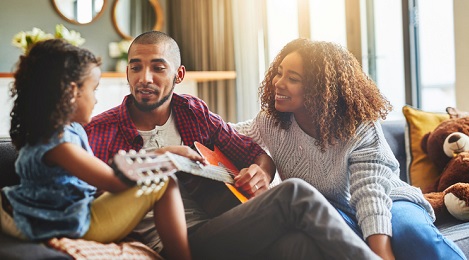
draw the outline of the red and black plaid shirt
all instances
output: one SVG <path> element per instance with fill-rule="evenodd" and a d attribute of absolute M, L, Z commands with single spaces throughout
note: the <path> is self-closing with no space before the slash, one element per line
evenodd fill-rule
<path fill-rule="evenodd" d="M 221 119 L 220 115 L 210 112 L 205 102 L 193 96 L 173 94 L 171 102 L 172 110 L 175 116 L 176 126 L 184 144 L 194 148 L 194 142 L 197 141 L 212 149 L 215 144 L 239 169 L 249 166 L 254 162 L 255 158 L 261 154 L 265 153 L 260 147 L 249 138 L 238 133 Z M 132 149 L 137 151 L 141 149 L 143 145 L 143 141 L 129 115 L 128 104 L 133 100 L 126 95 L 121 105 L 104 112 L 94 117 L 90 123 L 85 126 L 91 148 L 97 157 L 106 162 L 115 154 L 120 150 L 128 151 Z"/>

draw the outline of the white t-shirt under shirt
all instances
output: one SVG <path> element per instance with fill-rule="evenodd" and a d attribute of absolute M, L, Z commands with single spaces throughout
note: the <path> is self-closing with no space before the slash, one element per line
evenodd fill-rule
<path fill-rule="evenodd" d="M 183 145 L 182 139 L 176 127 L 176 126 L 172 112 L 170 116 L 165 124 L 161 126 L 157 126 L 153 129 L 148 131 L 144 131 L 138 130 L 139 134 L 143 137 L 143 149 L 148 152 L 154 151 L 155 149 L 167 146 L 176 145 Z"/>

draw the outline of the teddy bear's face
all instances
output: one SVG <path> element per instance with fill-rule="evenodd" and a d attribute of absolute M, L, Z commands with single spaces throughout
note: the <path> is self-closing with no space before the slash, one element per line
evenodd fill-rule
<path fill-rule="evenodd" d="M 460 132 L 464 134 L 469 136 L 469 117 L 465 117 L 463 118 L 454 118 L 446 120 L 441 123 L 431 132 L 426 135 L 422 140 L 421 146 L 423 151 L 427 154 L 430 160 L 434 162 L 439 171 L 442 172 L 443 170 L 452 158 L 452 156 L 447 156 L 444 150 L 444 144 L 447 137 L 451 134 L 456 132 Z"/>
<path fill-rule="evenodd" d="M 452 157 L 459 153 L 469 151 L 469 136 L 463 133 L 459 132 L 454 132 L 449 135 L 445 140 L 444 144 L 443 145 L 443 149 L 445 153 L 448 157 Z"/>

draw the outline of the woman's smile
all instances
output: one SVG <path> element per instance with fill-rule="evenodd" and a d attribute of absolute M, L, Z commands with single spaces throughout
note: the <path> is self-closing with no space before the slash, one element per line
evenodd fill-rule
<path fill-rule="evenodd" d="M 289 97 L 284 95 L 278 94 L 275 95 L 275 99 L 277 102 L 277 100 L 281 101 L 289 99 L 292 99 Z"/>

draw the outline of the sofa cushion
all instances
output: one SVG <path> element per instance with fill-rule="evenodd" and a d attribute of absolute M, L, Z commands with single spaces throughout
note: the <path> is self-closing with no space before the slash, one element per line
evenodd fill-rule
<path fill-rule="evenodd" d="M 455 242 L 458 247 L 465 253 L 466 257 L 468 257 L 469 259 L 469 222 L 459 221 L 460 220 L 455 220 L 452 222 L 448 222 L 442 225 L 439 225 L 438 228 L 443 235 L 447 238 Z"/>
<path fill-rule="evenodd" d="M 407 159 L 407 165 L 408 181 L 411 185 L 422 188 L 431 184 L 439 177 L 439 172 L 435 166 L 421 148 L 421 140 L 424 135 L 432 131 L 443 121 L 449 118 L 448 113 L 440 113 L 428 112 L 414 108 L 410 106 L 404 106 L 402 110 L 406 120 L 406 133 L 405 144 Z"/>

